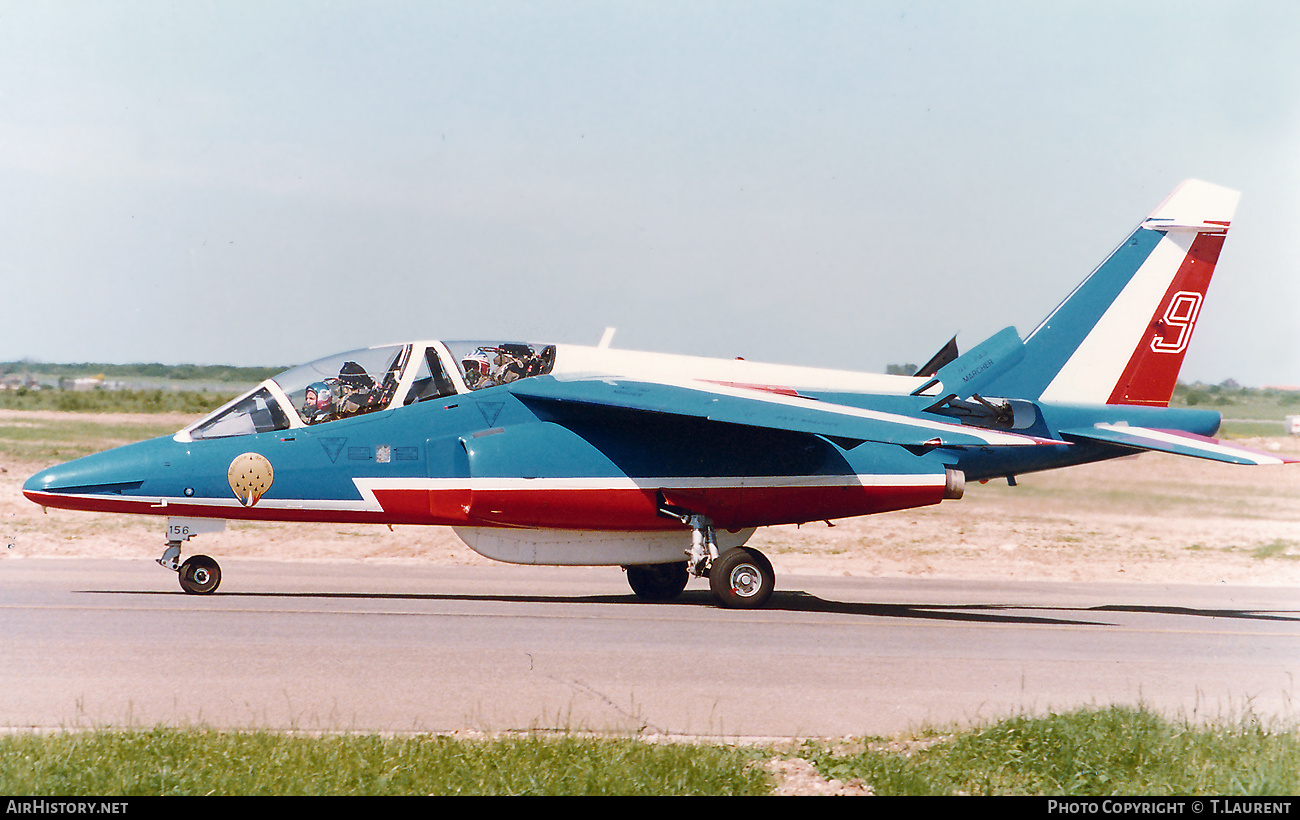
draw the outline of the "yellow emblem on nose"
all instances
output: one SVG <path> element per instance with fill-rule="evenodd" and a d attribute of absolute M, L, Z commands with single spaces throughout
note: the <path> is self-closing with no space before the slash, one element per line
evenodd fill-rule
<path fill-rule="evenodd" d="M 245 453 L 235 458 L 229 467 L 228 478 L 231 489 L 242 504 L 247 507 L 253 507 L 270 487 L 274 478 L 274 473 L 270 462 L 262 455 L 255 453 Z"/>

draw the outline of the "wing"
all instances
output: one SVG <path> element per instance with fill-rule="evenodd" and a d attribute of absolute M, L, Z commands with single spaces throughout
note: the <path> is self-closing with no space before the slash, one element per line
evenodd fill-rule
<path fill-rule="evenodd" d="M 1155 451 L 1207 459 L 1228 463 L 1250 465 L 1300 463 L 1298 459 L 1272 454 L 1177 430 L 1164 430 L 1113 424 L 1098 424 L 1093 427 L 1064 430 L 1060 434 L 1067 439 L 1086 440 L 1120 445 L 1146 451 Z"/>
<path fill-rule="evenodd" d="M 617 378 L 586 378 L 562 381 L 552 376 L 540 376 L 509 384 L 509 391 L 526 403 L 543 403 L 553 406 L 571 404 L 624 409 L 657 414 L 697 418 L 732 424 L 819 435 L 850 447 L 868 441 L 911 447 L 942 447 L 946 448 L 1062 445 L 1066 442 L 846 406 L 805 397 L 794 397 L 757 390 L 710 385 L 648 382 Z"/>

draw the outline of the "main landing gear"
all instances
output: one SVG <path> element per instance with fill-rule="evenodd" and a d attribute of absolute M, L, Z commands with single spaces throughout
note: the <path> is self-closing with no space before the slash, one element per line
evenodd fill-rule
<path fill-rule="evenodd" d="M 729 608 L 759 608 L 765 604 L 774 590 L 775 577 L 772 565 L 762 553 L 754 549 L 745 547 L 735 547 L 725 552 L 711 563 L 707 571 L 713 596 L 723 606 Z"/>
<path fill-rule="evenodd" d="M 224 530 L 224 521 L 205 519 L 187 519 L 169 518 L 167 532 L 167 548 L 157 562 L 163 567 L 177 572 L 180 586 L 188 594 L 210 594 L 216 591 L 221 581 L 221 571 L 217 562 L 207 555 L 193 555 L 181 563 L 180 559 L 182 542 L 202 533 Z"/>
<path fill-rule="evenodd" d="M 740 546 L 719 553 L 715 532 L 711 520 L 704 516 L 682 515 L 682 520 L 692 528 L 692 545 L 686 553 L 687 561 L 649 565 L 635 565 L 626 567 L 629 584 L 637 596 L 648 601 L 663 602 L 675 599 L 684 589 L 690 576 L 709 578 L 711 592 L 719 605 L 726 608 L 752 609 L 762 607 L 772 595 L 775 584 L 775 573 L 769 560 L 758 550 Z"/>
<path fill-rule="evenodd" d="M 655 602 L 665 602 L 675 599 L 684 590 L 690 576 L 686 561 L 660 564 L 626 566 L 628 582 L 635 594 L 645 600 Z"/>

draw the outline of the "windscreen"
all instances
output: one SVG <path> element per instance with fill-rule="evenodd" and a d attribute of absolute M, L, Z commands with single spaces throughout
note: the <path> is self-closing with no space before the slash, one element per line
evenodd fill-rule
<path fill-rule="evenodd" d="M 290 425 L 289 418 L 267 388 L 262 388 L 218 411 L 214 415 L 191 431 L 190 436 L 194 439 L 209 439 L 244 435 L 288 429 Z"/>
<path fill-rule="evenodd" d="M 385 409 L 391 403 L 411 350 L 411 345 L 395 345 L 351 351 L 320 359 L 285 372 L 274 379 L 288 397 L 304 423 L 315 424 Z"/>

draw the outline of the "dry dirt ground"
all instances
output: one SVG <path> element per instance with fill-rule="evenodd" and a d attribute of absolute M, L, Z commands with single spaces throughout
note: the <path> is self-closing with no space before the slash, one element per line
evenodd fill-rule
<path fill-rule="evenodd" d="M 845 520 L 760 529 L 749 543 L 768 554 L 779 574 L 829 574 L 853 576 L 1095 581 L 1104 580 L 1285 585 L 1300 585 L 1300 465 L 1245 467 L 1156 454 L 1145 455 L 1020 477 L 1014 487 L 1003 480 L 968 485 L 964 498 L 927 508 Z M 20 485 L 28 476 L 60 458 L 33 459 L 0 448 L 0 560 L 45 556 L 154 559 L 163 552 L 163 519 L 42 509 L 23 498 Z M 312 524 L 231 523 L 224 533 L 203 536 L 202 551 L 225 557 L 338 561 L 414 561 L 436 565 L 491 563 L 465 547 L 448 528 Z M 1259 449 L 1300 456 L 1300 437 L 1241 441 Z M 0 425 L 40 424 L 57 414 L 0 410 Z M 83 414 L 77 418 L 105 423 L 161 418 Z M 177 416 L 176 430 L 188 420 Z"/>
<path fill-rule="evenodd" d="M 770 556 L 778 574 L 832 574 L 845 576 L 1142 582 L 1300 586 L 1300 466 L 1242 467 L 1156 454 L 1019 477 L 1014 488 L 1003 481 L 968 485 L 965 498 L 934 507 L 849 520 L 762 529 L 749 542 Z M 151 560 L 162 554 L 164 519 L 43 510 L 21 496 L 21 483 L 31 474 L 61 459 L 23 457 L 0 449 L 0 561 L 45 556 Z M 233 523 L 221 534 L 203 536 L 203 551 L 219 556 L 322 561 L 408 561 L 434 565 L 489 564 L 444 528 Z M 777 758 L 768 762 L 780 794 L 870 794 L 869 786 L 822 779 L 806 760 Z M 1240 441 L 1258 449 L 1300 456 L 1300 437 Z M 0 425 L 39 425 L 54 417 L 48 413 L 0 411 Z M 103 415 L 81 417 L 109 425 L 143 418 Z M 161 420 L 180 428 L 189 418 Z M 105 438 L 104 447 L 126 442 Z"/>

